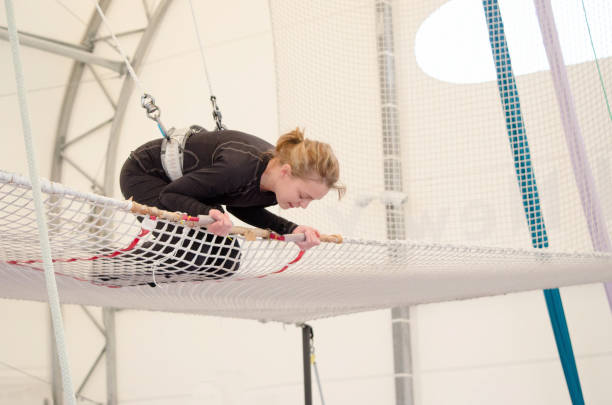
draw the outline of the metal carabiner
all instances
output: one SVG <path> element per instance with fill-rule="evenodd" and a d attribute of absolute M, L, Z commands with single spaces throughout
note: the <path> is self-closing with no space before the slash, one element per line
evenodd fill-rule
<path fill-rule="evenodd" d="M 222 124 L 222 114 L 218 106 L 216 101 L 216 97 L 212 94 L 210 98 L 213 109 L 213 110 L 212 114 L 216 124 L 218 130 L 223 130 L 227 128 Z"/>
<path fill-rule="evenodd" d="M 160 119 L 161 112 L 159 108 L 156 106 L 154 98 L 150 94 L 144 93 L 141 97 L 141 105 L 146 111 L 147 117 L 153 120 L 157 123 L 158 127 L 164 138 L 168 138 L 166 129 Z"/>
<path fill-rule="evenodd" d="M 143 108 L 145 108 L 148 117 L 153 120 L 158 121 L 161 112 L 157 106 L 156 106 L 154 98 L 150 95 L 145 93 L 141 97 L 141 104 Z"/>

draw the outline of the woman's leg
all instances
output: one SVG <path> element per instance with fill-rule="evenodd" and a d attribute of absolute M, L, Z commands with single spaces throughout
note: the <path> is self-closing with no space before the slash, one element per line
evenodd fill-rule
<path fill-rule="evenodd" d="M 159 198 L 161 191 L 170 183 L 158 175 L 145 172 L 140 166 L 136 160 L 128 158 L 121 169 L 120 178 L 120 186 L 123 196 L 127 199 L 131 198 L 138 203 L 154 207 L 163 208 Z"/>
<path fill-rule="evenodd" d="M 239 268 L 241 255 L 240 246 L 236 238 L 224 238 L 200 230 L 192 229 L 187 231 L 185 236 L 181 232 L 181 228 L 177 229 L 174 225 L 158 222 L 154 235 L 156 240 L 143 243 L 141 247 L 129 253 L 129 257 L 136 257 L 143 261 L 141 264 L 159 267 L 155 274 L 156 282 L 199 281 L 209 279 L 220 279 L 232 276 Z M 128 159 L 121 170 L 120 181 L 121 191 L 125 198 L 130 198 L 139 203 L 155 207 L 164 208 L 159 201 L 159 196 L 162 190 L 169 183 L 158 175 L 146 173 L 134 159 Z M 152 271 L 148 272 L 147 279 L 152 281 Z M 154 282 L 148 281 L 140 284 L 148 284 L 155 287 Z"/>

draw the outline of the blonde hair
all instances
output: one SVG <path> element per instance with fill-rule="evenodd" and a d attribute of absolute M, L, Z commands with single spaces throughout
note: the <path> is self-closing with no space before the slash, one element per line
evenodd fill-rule
<path fill-rule="evenodd" d="M 339 177 L 339 163 L 329 144 L 322 142 L 306 139 L 303 132 L 298 128 L 294 130 L 286 133 L 279 138 L 275 148 L 272 152 L 273 157 L 279 159 L 280 164 L 290 164 L 292 171 L 292 175 L 302 179 L 319 180 L 312 177 L 318 177 L 331 189 L 337 190 L 340 199 L 346 192 L 346 187 L 338 183 Z"/>

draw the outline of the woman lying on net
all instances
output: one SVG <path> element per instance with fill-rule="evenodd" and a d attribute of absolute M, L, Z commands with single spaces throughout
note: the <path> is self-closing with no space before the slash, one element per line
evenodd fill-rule
<path fill-rule="evenodd" d="M 171 181 L 161 158 L 162 139 L 148 142 L 132 152 L 122 168 L 120 179 L 121 190 L 125 198 L 130 198 L 139 203 L 171 211 L 184 212 L 191 216 L 209 215 L 216 221 L 207 227 L 209 233 L 192 229 L 182 239 L 172 225 L 159 223 L 165 229 L 157 228 L 155 242 L 149 242 L 132 255 L 144 258 L 153 265 L 167 269 L 157 274 L 157 280 L 162 281 L 164 276 L 170 281 L 214 279 L 230 276 L 238 269 L 240 258 L 239 244 L 235 238 L 226 238 L 232 226 L 231 218 L 222 207 L 241 220 L 255 227 L 271 230 L 279 234 L 305 233 L 305 240 L 296 244 L 304 250 L 319 244 L 319 232 L 312 227 L 293 223 L 264 209 L 277 204 L 283 209 L 294 208 L 307 208 L 312 201 L 322 199 L 331 188 L 337 190 L 340 198 L 346 189 L 338 184 L 339 164 L 330 146 L 326 143 L 305 139 L 299 128 L 278 138 L 276 147 L 255 136 L 233 130 L 209 131 L 192 125 L 184 142 L 182 176 Z"/>

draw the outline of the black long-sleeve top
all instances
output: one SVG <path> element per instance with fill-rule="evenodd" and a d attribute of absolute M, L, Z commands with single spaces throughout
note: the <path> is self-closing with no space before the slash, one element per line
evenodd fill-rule
<path fill-rule="evenodd" d="M 183 212 L 193 216 L 207 214 L 212 207 L 223 211 L 220 205 L 225 205 L 228 212 L 250 225 L 265 229 L 270 229 L 280 234 L 291 233 L 298 225 L 268 211 L 265 207 L 278 204 L 274 192 L 260 190 L 261 177 L 271 157 L 268 152 L 273 149 L 273 145 L 255 136 L 234 130 L 207 131 L 198 127 L 192 127 L 197 130 L 186 141 L 183 162 L 183 177 L 170 182 L 163 170 L 160 153 L 161 138 L 143 145 L 130 155 L 146 172 L 161 176 L 169 182 L 160 192 L 160 201 L 164 209 Z"/>

